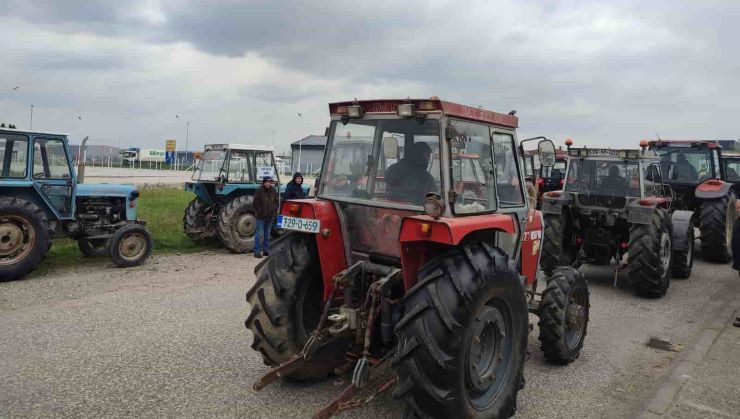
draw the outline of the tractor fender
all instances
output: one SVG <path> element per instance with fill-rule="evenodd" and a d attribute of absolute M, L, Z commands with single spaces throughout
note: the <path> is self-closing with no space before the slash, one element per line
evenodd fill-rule
<path fill-rule="evenodd" d="M 733 184 L 717 179 L 710 179 L 697 186 L 695 193 L 696 198 L 703 199 L 715 199 L 720 198 L 728 194 L 733 186 Z"/>
<path fill-rule="evenodd" d="M 280 213 L 281 215 L 319 220 L 321 231 L 314 234 L 297 232 L 293 234 L 310 234 L 315 237 L 324 285 L 324 301 L 327 300 L 333 288 L 332 279 L 338 273 L 347 268 L 347 261 L 345 253 L 344 239 L 339 216 L 333 203 L 316 199 L 301 199 L 297 200 L 290 200 L 282 202 Z"/>
<path fill-rule="evenodd" d="M 542 214 L 551 214 L 560 215 L 562 212 L 562 208 L 570 206 L 574 204 L 574 198 L 572 194 L 559 191 L 554 191 L 550 192 L 543 193 L 542 208 Z"/>
<path fill-rule="evenodd" d="M 672 213 L 671 218 L 673 233 L 672 232 L 673 240 L 673 251 L 683 251 L 688 249 L 690 244 L 689 241 L 689 229 L 694 228 L 692 222 L 692 218 L 694 214 L 692 211 L 677 210 Z"/>
<path fill-rule="evenodd" d="M 653 215 L 657 206 L 657 203 L 643 200 L 644 204 L 639 201 L 632 201 L 627 207 L 627 219 L 628 223 L 633 224 L 651 225 Z"/>

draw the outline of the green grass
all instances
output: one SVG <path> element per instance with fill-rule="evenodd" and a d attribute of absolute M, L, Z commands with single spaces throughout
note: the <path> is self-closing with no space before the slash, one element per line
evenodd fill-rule
<path fill-rule="evenodd" d="M 208 244 L 196 243 L 184 234 L 182 228 L 182 217 L 189 202 L 193 199 L 194 195 L 179 188 L 150 188 L 146 187 L 140 189 L 141 195 L 137 202 L 139 204 L 137 218 L 147 221 L 147 227 L 154 239 L 154 253 L 165 253 L 191 252 L 209 248 Z M 43 270 L 53 267 L 68 265 L 98 263 L 106 258 L 93 258 L 83 257 L 77 246 L 76 241 L 68 239 L 54 240 L 53 245 L 46 259 L 39 268 Z"/>

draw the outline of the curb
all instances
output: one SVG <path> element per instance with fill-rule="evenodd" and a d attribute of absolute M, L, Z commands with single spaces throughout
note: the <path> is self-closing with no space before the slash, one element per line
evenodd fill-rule
<path fill-rule="evenodd" d="M 678 359 L 664 383 L 660 385 L 649 400 L 640 409 L 637 417 L 642 419 L 659 418 L 666 414 L 684 385 L 691 378 L 691 374 L 695 367 L 701 363 L 719 335 L 728 327 L 732 327 L 732 319 L 740 304 L 740 293 L 736 293 L 734 298 L 725 299 L 715 302 L 716 307 L 712 310 L 714 314 L 712 318 L 690 345 Z"/>

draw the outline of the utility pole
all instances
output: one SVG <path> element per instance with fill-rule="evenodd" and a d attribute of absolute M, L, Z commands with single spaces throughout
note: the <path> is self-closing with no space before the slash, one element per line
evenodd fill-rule
<path fill-rule="evenodd" d="M 33 110 L 34 106 L 32 103 L 30 106 L 30 117 L 29 130 L 32 130 L 33 116 Z"/>
<path fill-rule="evenodd" d="M 187 159 L 188 146 L 189 140 L 189 129 L 190 121 L 186 122 L 186 135 L 185 154 L 185 158 Z"/>

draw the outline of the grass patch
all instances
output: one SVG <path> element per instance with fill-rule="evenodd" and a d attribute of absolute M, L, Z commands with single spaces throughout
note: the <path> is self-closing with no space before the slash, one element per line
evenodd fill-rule
<path fill-rule="evenodd" d="M 213 247 L 206 244 L 195 242 L 185 235 L 182 229 L 182 220 L 184 212 L 189 202 L 193 199 L 194 195 L 179 188 L 157 187 L 140 187 L 141 195 L 137 202 L 139 206 L 138 208 L 137 217 L 147 221 L 147 227 L 154 239 L 154 253 L 192 252 Z M 77 246 L 77 242 L 69 239 L 54 240 L 53 245 L 44 263 L 39 267 L 41 271 L 58 266 L 97 263 L 108 258 L 102 257 L 83 257 Z"/>

